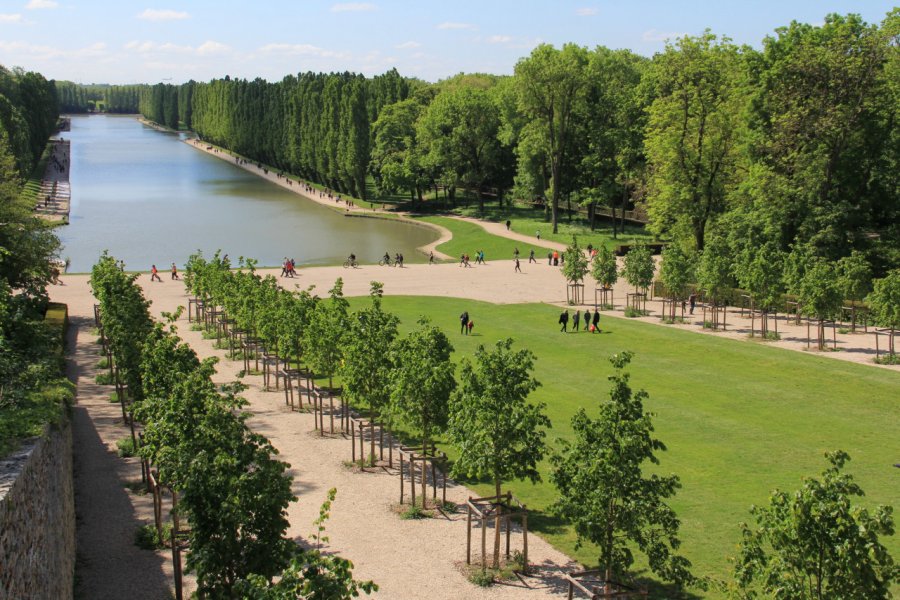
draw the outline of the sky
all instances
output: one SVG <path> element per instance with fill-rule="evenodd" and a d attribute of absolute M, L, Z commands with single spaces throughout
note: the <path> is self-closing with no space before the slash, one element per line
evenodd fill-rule
<path fill-rule="evenodd" d="M 220 77 L 277 80 L 289 74 L 310 71 L 353 71 L 375 76 L 395 66 L 402 75 L 434 82 L 461 72 L 512 73 L 516 63 L 541 42 L 558 46 L 570 42 L 589 47 L 627 48 L 649 57 L 663 49 L 666 39 L 702 33 L 707 28 L 738 43 L 759 47 L 764 37 L 794 20 L 818 25 L 828 13 L 859 13 L 867 22 L 879 24 L 895 3 L 877 0 L 629 0 L 559 0 L 555 2 L 532 0 L 431 0 L 342 2 L 309 0 L 201 0 L 182 2 L 162 0 L 0 0 L 0 65 L 38 71 L 49 79 L 113 84 L 202 81 Z"/>

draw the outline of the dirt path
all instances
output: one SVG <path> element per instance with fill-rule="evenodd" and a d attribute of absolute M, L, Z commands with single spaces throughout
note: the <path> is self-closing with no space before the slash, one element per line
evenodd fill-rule
<path fill-rule="evenodd" d="M 94 320 L 82 310 L 70 313 L 69 348 L 74 349 L 67 359 L 67 374 L 77 385 L 77 403 L 73 411 L 73 434 L 76 523 L 76 598 L 87 600 L 117 600 L 125 596 L 141 600 L 159 600 L 171 597 L 171 559 L 167 553 L 142 550 L 134 545 L 135 534 L 140 525 L 153 523 L 151 496 L 136 494 L 125 487 L 126 482 L 140 482 L 140 463 L 135 459 L 122 459 L 117 456 L 116 441 L 128 435 L 128 428 L 123 424 L 119 405 L 108 402 L 113 387 L 97 385 L 94 380 L 101 355 L 92 333 Z"/>
<path fill-rule="evenodd" d="M 529 537 L 529 551 L 532 563 L 541 566 L 536 575 L 488 590 L 471 585 L 458 571 L 455 563 L 465 557 L 465 512 L 434 519 L 403 521 L 389 509 L 397 499 L 399 477 L 384 472 L 360 473 L 347 469 L 343 463 L 350 458 L 350 442 L 343 437 L 323 438 L 313 433 L 313 416 L 286 408 L 283 393 L 262 391 L 260 377 L 247 377 L 250 387 L 244 394 L 254 415 L 249 424 L 270 439 L 290 466 L 299 500 L 289 508 L 290 536 L 307 537 L 328 489 L 335 486 L 339 491 L 328 526 L 329 548 L 354 561 L 357 577 L 375 580 L 382 589 L 376 597 L 393 599 L 522 598 L 558 598 L 564 589 L 560 573 L 573 565 L 567 557 L 536 536 Z M 129 589 L 125 582 L 136 573 L 160 573 L 159 556 L 135 550 L 132 544 L 134 526 L 143 518 L 143 508 L 123 495 L 120 481 L 139 477 L 139 471 L 129 471 L 127 462 L 116 459 L 107 449 L 115 440 L 128 434 L 115 405 L 106 402 L 107 389 L 91 390 L 89 366 L 99 359 L 91 350 L 91 341 L 81 334 L 76 343 L 80 364 L 84 365 L 80 380 L 85 392 L 79 394 L 79 408 L 87 413 L 79 426 L 89 430 L 92 419 L 102 441 L 93 441 L 91 454 L 84 459 L 83 471 L 97 474 L 79 477 L 87 495 L 79 497 L 87 511 L 79 538 L 85 549 L 83 590 Z M 53 298 L 68 303 L 72 321 L 89 323 L 93 305 L 86 276 L 69 276 L 63 286 L 53 288 Z M 179 334 L 203 357 L 215 355 L 222 358 L 215 380 L 221 382 L 234 380 L 243 363 L 228 360 L 182 318 Z M 149 283 L 149 278 L 140 278 L 155 315 L 187 303 L 181 282 Z M 356 274 L 352 289 L 362 294 L 377 267 L 339 271 Z M 381 268 L 381 273 L 417 280 L 428 265 L 417 265 L 420 269 Z M 459 485 L 448 486 L 448 499 L 459 504 L 474 493 Z M 117 566 L 113 583 L 103 582 L 109 563 Z M 317 275 L 333 281 L 333 268 Z M 432 268 L 450 272 L 455 266 L 437 265 Z M 140 559 L 156 562 L 151 567 L 141 563 Z M 370 271 L 363 286 L 363 272 Z"/>

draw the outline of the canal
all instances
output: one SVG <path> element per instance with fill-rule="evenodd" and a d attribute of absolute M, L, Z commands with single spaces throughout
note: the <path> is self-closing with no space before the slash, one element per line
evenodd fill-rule
<path fill-rule="evenodd" d="M 220 249 L 235 261 L 240 256 L 251 257 L 268 266 L 279 265 L 285 257 L 293 257 L 299 265 L 339 264 L 353 251 L 361 262 L 375 262 L 385 253 L 402 252 L 408 260 L 422 260 L 415 249 L 434 240 L 438 234 L 419 226 L 379 219 L 351 217 L 318 204 L 253 175 L 239 167 L 195 149 L 182 142 L 178 134 L 161 132 L 141 124 L 134 116 L 94 115 L 72 117 L 72 128 L 62 136 L 72 141 L 70 178 L 72 191 L 70 224 L 57 230 L 63 245 L 60 255 L 70 261 L 69 272 L 88 272 L 104 249 L 125 262 L 128 270 L 148 270 L 153 263 L 163 271 L 173 262 L 181 265 L 198 249 L 209 255 Z"/>

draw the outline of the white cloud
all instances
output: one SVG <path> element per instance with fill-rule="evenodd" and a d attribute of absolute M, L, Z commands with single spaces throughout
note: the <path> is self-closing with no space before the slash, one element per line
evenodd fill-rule
<path fill-rule="evenodd" d="M 97 58 L 106 55 L 107 45 L 102 42 L 97 42 L 81 48 L 71 49 L 63 49 L 50 46 L 29 44 L 22 42 L 10 42 L 0 41 L 0 51 L 19 56 L 26 56 L 32 59 L 40 61 L 63 59 L 61 60 L 72 59 Z"/>
<path fill-rule="evenodd" d="M 137 15 L 137 18 L 150 21 L 167 21 L 184 20 L 190 18 L 190 15 L 186 12 L 167 9 L 148 9 Z"/>
<path fill-rule="evenodd" d="M 197 47 L 186 45 L 179 45 L 171 43 L 167 43 L 159 44 L 154 42 L 133 40 L 125 44 L 124 48 L 140 54 L 167 54 L 188 55 L 207 56 L 220 55 L 228 52 L 232 49 L 227 45 L 215 41 L 209 40 Z"/>
<path fill-rule="evenodd" d="M 228 45 L 217 42 L 211 40 L 207 40 L 196 49 L 197 54 L 202 55 L 214 55 L 226 53 L 232 49 Z"/>
<path fill-rule="evenodd" d="M 25 7 L 27 10 L 46 9 L 52 9 L 58 7 L 58 2 L 51 0 L 30 0 Z"/>
<path fill-rule="evenodd" d="M 369 3 L 340 3 L 332 5 L 331 10 L 333 12 L 360 12 L 376 10 L 376 5 Z"/>
<path fill-rule="evenodd" d="M 590 7 L 584 7 L 576 10 L 576 14 L 579 16 L 593 16 L 599 14 L 599 9 Z"/>
<path fill-rule="evenodd" d="M 451 22 L 445 22 L 437 25 L 437 29 L 446 30 L 475 30 L 475 25 L 467 23 Z"/>
<path fill-rule="evenodd" d="M 347 53 L 338 52 L 321 48 L 308 44 L 298 44 L 272 43 L 264 46 L 259 49 L 260 52 L 266 54 L 277 54 L 295 56 L 308 56 L 324 58 L 345 58 L 349 56 Z"/>
<path fill-rule="evenodd" d="M 395 46 L 396 49 L 412 49 L 421 47 L 421 44 L 415 41 L 408 41 L 401 44 Z"/>
<path fill-rule="evenodd" d="M 646 30 L 642 35 L 642 41 L 647 42 L 662 42 L 670 39 L 674 39 L 683 36 L 683 33 L 673 32 L 662 32 L 655 29 Z"/>
<path fill-rule="evenodd" d="M 508 43 L 512 41 L 512 37 L 507 35 L 494 35 L 487 38 L 487 42 L 493 44 L 503 44 Z"/>
<path fill-rule="evenodd" d="M 21 14 L 16 13 L 12 14 L 8 14 L 0 13 L 0 24 L 5 23 L 20 23 L 24 22 Z"/>

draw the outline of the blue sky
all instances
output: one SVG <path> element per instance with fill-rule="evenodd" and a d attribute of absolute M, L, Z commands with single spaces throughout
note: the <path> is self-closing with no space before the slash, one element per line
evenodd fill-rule
<path fill-rule="evenodd" d="M 306 71 L 353 71 L 373 75 L 395 67 L 404 75 L 435 81 L 460 72 L 511 73 L 517 61 L 540 42 L 624 48 L 649 56 L 662 49 L 666 38 L 687 34 L 698 34 L 706 28 L 757 48 L 764 37 L 792 20 L 820 24 L 828 12 L 859 12 L 868 22 L 880 22 L 894 2 L 874 0 L 755 0 L 733 1 L 639 0 L 620 2 L 596 0 L 520 1 L 492 0 L 327 2 L 314 0 L 272 1 L 202 0 L 187 2 L 145 1 L 0 0 L 0 64 L 39 71 L 49 78 L 81 82 L 146 83 L 210 79 L 225 76 L 276 80 L 288 74 Z"/>

